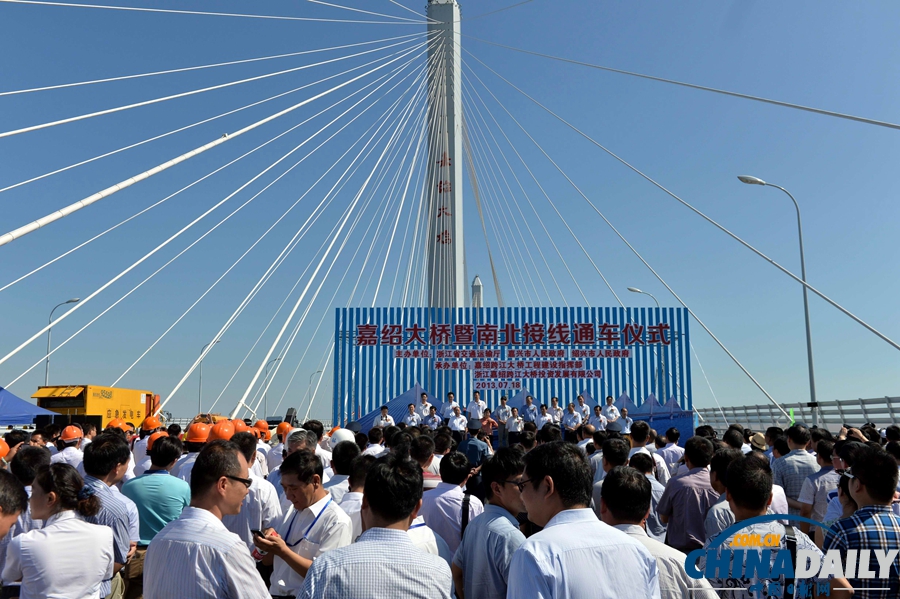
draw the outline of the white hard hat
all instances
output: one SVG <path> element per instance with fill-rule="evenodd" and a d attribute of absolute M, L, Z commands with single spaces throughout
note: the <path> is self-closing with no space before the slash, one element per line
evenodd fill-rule
<path fill-rule="evenodd" d="M 346 429 L 343 428 L 333 432 L 330 439 L 330 446 L 332 450 L 340 443 L 344 441 L 348 441 L 355 442 L 355 437 L 354 433 Z"/>

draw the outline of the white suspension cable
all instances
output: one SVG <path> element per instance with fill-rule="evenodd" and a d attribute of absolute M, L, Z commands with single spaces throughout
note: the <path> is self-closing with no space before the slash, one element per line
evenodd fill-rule
<path fill-rule="evenodd" d="M 287 134 L 321 114 L 320 112 L 283 132 L 223 165 L 217 168 L 159 201 L 123 220 L 56 257 L 1 287 L 0 292 L 10 287 L 61 259 L 71 254 L 119 227 L 164 203 L 197 184 L 212 176 Z M 326 110 L 330 109 L 359 93 L 380 80 L 380 78 L 374 82 L 367 84 L 334 104 Z M 355 67 L 341 74 L 360 68 Z M 405 68 L 406 64 L 398 68 Z M 331 76 L 326 79 L 335 77 Z"/>
<path fill-rule="evenodd" d="M 426 19 L 427 22 L 434 23 L 438 23 L 440 22 L 426 15 L 418 12 L 400 3 L 395 0 L 387 0 L 391 3 L 418 16 L 418 17 Z"/>
<path fill-rule="evenodd" d="M 120 278 L 135 268 L 201 220 L 206 216 L 274 167 L 297 149 L 295 148 L 248 181 L 238 189 L 206 211 L 141 258 L 81 301 L 69 310 L 56 319 L 56 323 L 70 316 L 89 302 L 100 293 Z M 0 364 L 5 362 L 47 331 L 52 326 L 48 324 L 23 343 L 0 359 Z M 386 63 L 369 72 L 380 69 L 391 63 Z M 347 84 L 343 83 L 329 91 L 333 91 Z M 398 58 L 390 62 L 395 62 Z"/>
<path fill-rule="evenodd" d="M 370 15 L 383 17 L 420 24 L 426 24 L 426 21 L 420 17 L 419 19 L 414 19 L 370 11 L 331 3 L 320 0 L 306 0 L 309 2 L 326 6 L 350 11 Z"/>
<path fill-rule="evenodd" d="M 103 78 L 77 82 L 0 92 L 0 97 L 83 86 L 104 83 L 179 73 L 271 60 L 355 47 L 420 36 L 420 33 L 416 33 L 388 38 L 330 47 L 261 57 L 179 68 L 128 75 Z"/>
<path fill-rule="evenodd" d="M 197 298 L 175 321 L 109 386 L 115 387 L 121 379 L 125 376 L 207 295 L 212 291 L 225 276 L 242 261 L 244 257 L 258 245 L 302 200 L 306 194 L 304 194 L 289 207 L 236 261 Z M 318 146 L 312 150 L 271 183 L 258 193 L 263 192 L 337 135 L 375 104 L 375 102 L 346 123 Z M 341 118 L 377 91 L 391 79 L 388 79 L 332 121 L 328 126 Z M 389 75 L 384 75 L 379 79 L 385 79 Z M 354 93 L 359 93 L 364 90 L 360 90 Z M 366 87 L 374 85 L 369 83 Z"/>
<path fill-rule="evenodd" d="M 183 10 L 136 7 L 56 2 L 37 0 L 0 0 L 3 3 L 66 7 L 85 8 L 170 14 L 177 14 L 207 16 L 234 17 L 257 19 L 291 21 L 338 23 L 385 24 L 396 25 L 413 25 L 418 23 L 391 20 L 391 21 L 357 20 L 322 18 L 249 14 Z"/>
<path fill-rule="evenodd" d="M 797 282 L 808 289 L 896 349 L 900 350 L 900 345 L 861 319 L 820 291 L 790 271 L 701 211 L 632 165 L 542 104 L 478 59 L 473 56 L 480 63 L 526 97 L 608 154 L 677 201 L 767 261 Z"/>
<path fill-rule="evenodd" d="M 403 58 L 406 54 L 401 55 L 349 80 L 245 127 L 231 134 L 227 134 L 213 141 L 137 175 L 107 188 L 33 222 L 0 236 L 0 247 L 10 242 L 105 198 L 117 192 L 204 152 L 293 111 L 371 74 Z M 424 43 L 406 52 L 410 53 L 422 48 Z M 78 308 L 80 304 L 71 309 L 67 314 Z"/>
<path fill-rule="evenodd" d="M 384 47 L 367 50 L 349 55 L 269 73 L 239 80 L 142 101 L 112 108 L 102 110 L 8 131 L 0 132 L 0 139 L 21 134 L 101 116 L 181 98 L 226 88 L 291 73 L 361 56 L 407 43 L 412 40 L 404 40 Z"/>
<path fill-rule="evenodd" d="M 724 412 L 710 383 L 708 376 L 707 376 L 697 353 L 691 341 L 689 342 L 691 351 L 692 351 L 705 380 L 716 405 L 727 427 L 729 424 Z"/>

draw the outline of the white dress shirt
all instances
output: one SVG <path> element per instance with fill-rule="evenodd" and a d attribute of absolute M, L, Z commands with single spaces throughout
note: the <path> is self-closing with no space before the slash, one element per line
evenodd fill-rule
<path fill-rule="evenodd" d="M 375 457 L 379 457 L 388 451 L 383 445 L 379 444 L 370 444 L 362 453 L 362 455 L 370 455 Z"/>
<path fill-rule="evenodd" d="M 507 420 L 506 428 L 508 432 L 520 432 L 523 430 L 523 426 L 524 422 L 522 417 L 518 416 L 514 418 L 511 415 Z"/>
<path fill-rule="evenodd" d="M 349 545 L 352 540 L 352 524 L 350 518 L 337 504 L 329 494 L 301 512 L 291 507 L 275 528 L 291 550 L 302 557 L 313 560 L 328 551 Z M 283 595 L 294 596 L 299 595 L 304 583 L 304 577 L 297 573 L 283 560 L 276 556 L 274 560 L 270 591 L 272 595 Z"/>
<path fill-rule="evenodd" d="M 175 597 L 187 599 L 271 599 L 245 543 L 239 536 L 227 530 L 223 523 L 208 510 L 187 506 L 178 519 L 167 524 L 154 538 L 145 555 L 143 595 L 145 599 L 171 599 Z"/>
<path fill-rule="evenodd" d="M 412 427 L 418 426 L 422 423 L 422 418 L 418 413 L 413 412 L 413 414 L 407 413 L 402 420 L 407 426 Z"/>
<path fill-rule="evenodd" d="M 267 461 L 265 454 L 259 451 L 255 452 L 255 459 L 251 466 L 251 471 L 261 478 L 268 476 L 269 472 Z"/>
<path fill-rule="evenodd" d="M 199 453 L 189 453 L 180 464 L 180 466 L 176 463 L 177 471 L 173 467 L 172 475 L 190 484 L 192 470 Z"/>
<path fill-rule="evenodd" d="M 63 450 L 51 456 L 50 463 L 66 463 L 77 469 L 78 469 L 83 461 L 83 454 L 82 450 L 73 446 L 66 446 Z"/>
<path fill-rule="evenodd" d="M 441 482 L 434 489 L 423 492 L 422 506 L 419 512 L 428 526 L 437 534 L 441 536 L 454 553 L 461 542 L 461 529 L 462 507 L 464 495 L 463 489 L 458 485 Z M 484 511 L 483 503 L 475 496 L 470 496 L 469 517 L 470 522 Z"/>
<path fill-rule="evenodd" d="M 229 531 L 238 535 L 244 542 L 251 552 L 254 548 L 252 530 L 258 530 L 263 531 L 279 522 L 283 512 L 278 494 L 272 483 L 250 472 L 251 485 L 238 514 L 223 516 L 222 522 Z"/>
<path fill-rule="evenodd" d="M 465 431 L 467 428 L 467 418 L 463 415 L 451 417 L 449 421 L 449 426 L 452 431 Z"/>
<path fill-rule="evenodd" d="M 143 475 L 151 466 L 152 464 L 151 458 L 148 456 L 141 460 L 135 465 L 134 469 L 134 473 L 136 477 Z"/>
<path fill-rule="evenodd" d="M 418 403 L 415 407 L 415 411 L 420 417 L 423 421 L 430 413 L 430 409 L 433 405 L 427 401 L 424 403 Z"/>
<path fill-rule="evenodd" d="M 451 419 L 453 416 L 453 407 L 459 407 L 459 403 L 455 401 L 445 403 L 441 410 L 442 417 L 446 419 Z"/>
<path fill-rule="evenodd" d="M 582 421 L 581 414 L 576 411 L 572 413 L 566 412 L 562 418 L 561 422 L 564 428 L 571 427 L 577 429 L 581 425 Z"/>
<path fill-rule="evenodd" d="M 644 453 L 651 456 L 656 466 L 655 479 L 665 486 L 670 479 L 671 475 L 668 466 L 663 458 L 656 453 L 652 453 L 645 447 L 633 447 L 629 452 L 629 459 L 637 453 Z"/>
<path fill-rule="evenodd" d="M 619 418 L 620 414 L 618 408 L 613 405 L 605 405 L 601 410 L 601 414 L 606 417 L 607 421 Z"/>
<path fill-rule="evenodd" d="M 430 528 L 426 524 L 423 517 L 419 515 L 414 520 L 408 530 L 408 534 L 414 545 L 423 551 L 440 557 L 446 561 L 448 566 L 450 566 L 453 558 L 453 554 L 445 541 Z"/>
<path fill-rule="evenodd" d="M 656 560 L 659 568 L 659 582 L 661 599 L 718 599 L 718 596 L 706 578 L 694 579 L 688 576 L 684 568 L 685 554 L 677 550 L 649 537 L 641 526 L 632 524 L 621 524 L 614 527 L 640 542 Z"/>
<path fill-rule="evenodd" d="M 360 515 L 363 493 L 359 492 L 348 492 L 344 494 L 339 506 L 348 516 L 351 520 L 352 528 L 351 539 L 355 542 L 362 532 Z"/>
<path fill-rule="evenodd" d="M 384 428 L 395 425 L 393 417 L 388 414 L 383 416 L 379 415 L 375 420 L 374 425 L 375 427 Z"/>
<path fill-rule="evenodd" d="M 548 409 L 548 413 L 551 415 L 553 424 L 560 424 L 563 416 L 564 415 L 564 411 L 562 407 L 557 405 L 558 406 L 550 406 Z"/>
<path fill-rule="evenodd" d="M 84 521 L 71 509 L 56 514 L 47 520 L 44 527 L 16 536 L 10 543 L 2 576 L 4 582 L 22 581 L 19 597 L 23 599 L 41 599 L 53 597 L 64 597 L 68 599 L 99 599 L 101 582 L 113 577 L 113 533 L 109 527 L 90 524 Z"/>
<path fill-rule="evenodd" d="M 486 403 L 480 400 L 478 401 L 473 400 L 469 404 L 466 411 L 469 415 L 469 417 L 474 418 L 481 420 L 483 416 L 486 407 Z"/>
<path fill-rule="evenodd" d="M 335 502 L 339 504 L 343 498 L 343 497 L 349 490 L 349 475 L 335 475 L 322 487 L 329 491 Z"/>
<path fill-rule="evenodd" d="M 600 416 L 594 415 L 589 416 L 589 424 L 595 426 L 596 430 L 605 430 L 608 422 L 606 417 L 601 414 Z"/>
<path fill-rule="evenodd" d="M 675 443 L 669 442 L 664 448 L 657 450 L 657 455 L 663 458 L 669 469 L 670 473 L 674 474 L 677 468 L 676 465 L 682 457 L 684 453 L 684 448 L 680 447 Z"/>
<path fill-rule="evenodd" d="M 148 435 L 143 438 L 136 440 L 133 445 L 132 450 L 133 458 L 135 463 L 138 463 L 147 456 L 147 447 L 149 440 L 150 435 Z"/>
<path fill-rule="evenodd" d="M 552 518 L 543 530 L 529 537 L 514 554 L 509 571 L 507 598 L 525 597 L 545 599 L 566 598 L 619 599 L 624 595 L 646 599 L 660 599 L 659 573 L 656 560 L 638 541 L 598 520 L 590 508 L 564 510 Z"/>
<path fill-rule="evenodd" d="M 592 412 L 591 407 L 586 403 L 582 405 L 576 404 L 575 411 L 582 415 L 582 421 L 587 422 Z"/>
<path fill-rule="evenodd" d="M 544 425 L 549 423 L 553 423 L 553 417 L 548 410 L 547 414 L 539 414 L 535 420 L 535 424 L 538 430 L 542 429 Z"/>
<path fill-rule="evenodd" d="M 267 465 L 270 473 L 276 468 L 280 466 L 284 458 L 282 454 L 285 447 L 283 443 L 277 443 L 267 454 Z"/>

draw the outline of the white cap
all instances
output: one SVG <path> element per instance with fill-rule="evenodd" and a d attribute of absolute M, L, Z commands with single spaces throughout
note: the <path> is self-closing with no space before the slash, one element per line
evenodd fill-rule
<path fill-rule="evenodd" d="M 347 441 L 355 442 L 355 437 L 354 433 L 346 429 L 341 429 L 335 430 L 332 434 L 330 438 L 330 447 L 332 451 L 338 444 L 342 442 Z"/>

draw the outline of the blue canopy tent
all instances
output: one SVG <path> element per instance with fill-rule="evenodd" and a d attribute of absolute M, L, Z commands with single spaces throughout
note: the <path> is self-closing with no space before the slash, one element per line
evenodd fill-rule
<path fill-rule="evenodd" d="M 4 388 L 0 387 L 0 424 L 33 424 L 35 416 L 45 415 L 52 416 L 56 415 L 56 413 L 39 407 L 31 403 L 16 396 Z"/>
<path fill-rule="evenodd" d="M 633 413 L 629 407 L 629 416 L 634 420 L 644 420 L 662 436 L 671 427 L 677 428 L 680 434 L 679 445 L 683 446 L 685 441 L 693 435 L 693 416 L 691 412 L 682 410 L 677 400 L 673 397 L 663 405 L 658 402 L 655 396 L 651 394 L 640 407 L 635 409 Z"/>
<path fill-rule="evenodd" d="M 420 402 L 420 397 L 424 390 L 417 382 L 411 389 L 392 399 L 387 404 L 389 415 L 393 418 L 396 423 L 400 422 L 408 412 L 408 406 L 410 403 L 417 404 Z M 358 421 L 362 432 L 367 433 L 374 425 L 375 421 L 380 415 L 380 405 L 378 409 L 373 411 L 361 417 Z M 435 406 L 440 410 L 440 404 L 435 397 L 428 393 L 428 402 Z"/>

